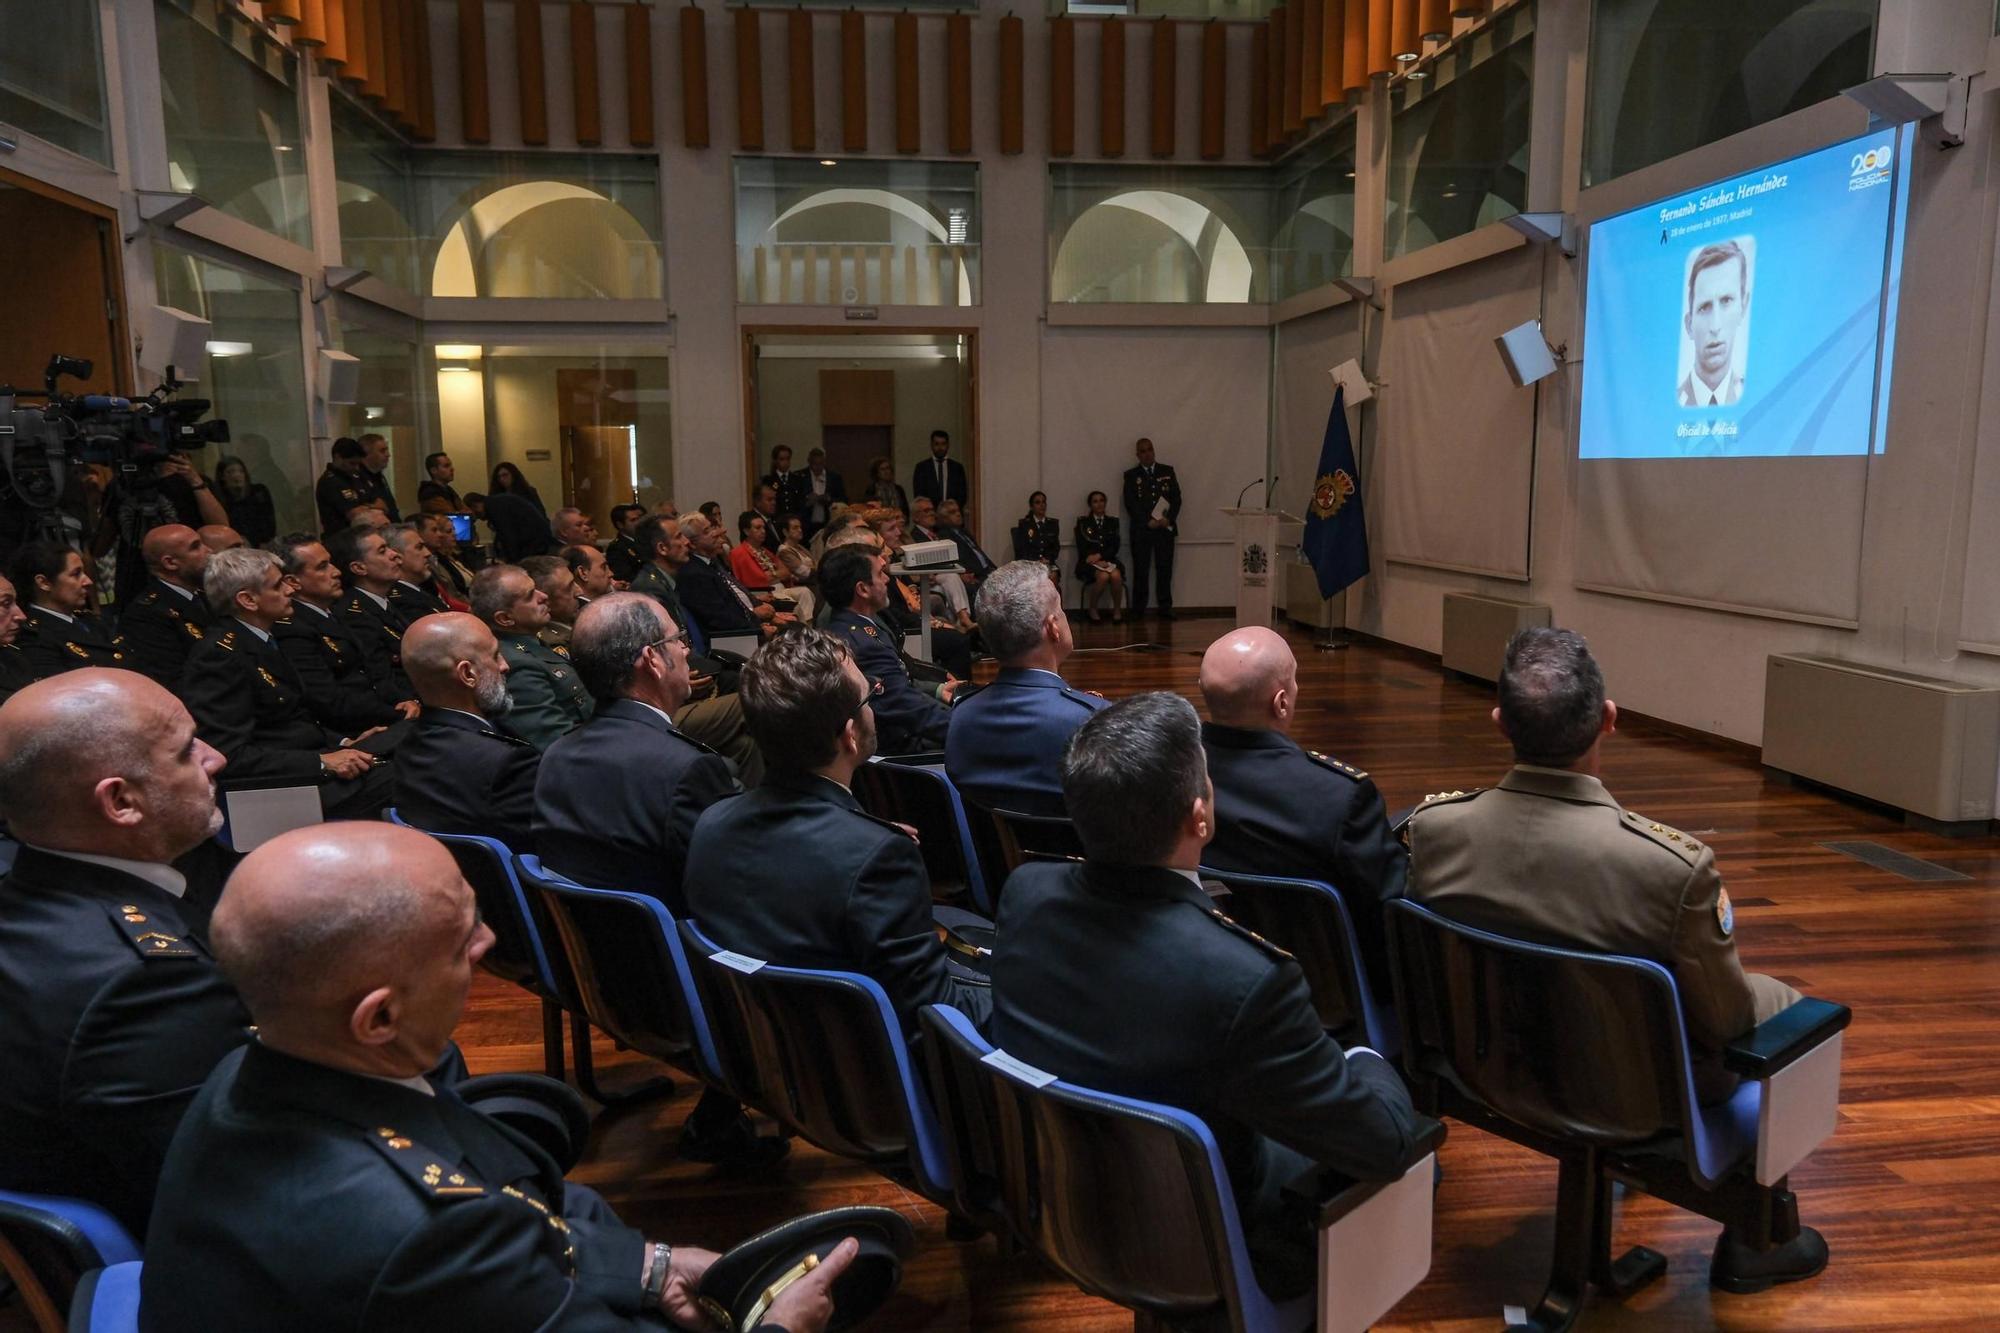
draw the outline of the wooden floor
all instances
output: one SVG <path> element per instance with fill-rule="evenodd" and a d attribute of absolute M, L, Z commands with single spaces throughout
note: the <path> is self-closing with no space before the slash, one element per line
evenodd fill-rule
<path fill-rule="evenodd" d="M 1705 1278 L 1714 1225 L 1644 1198 L 1622 1207 L 1615 1245 L 1648 1244 L 1669 1256 L 1669 1275 L 1626 1305 L 1593 1304 L 1581 1326 L 1594 1329 L 1988 1329 L 2000 1323 L 2000 894 L 2000 840 L 1949 840 L 1911 832 L 1879 811 L 1771 781 L 1745 753 L 1627 723 L 1606 746 L 1605 781 L 1626 805 L 1698 836 L 1715 848 L 1737 912 L 1739 946 L 1746 965 L 1851 1007 L 1839 1133 L 1792 1176 L 1804 1218 L 1828 1237 L 1833 1261 L 1816 1281 L 1747 1298 L 1710 1293 Z M 1130 1328 L 1130 1314 L 1082 1295 L 1029 1259 L 1000 1259 L 991 1241 L 963 1246 L 945 1240 L 941 1211 L 869 1172 L 798 1144 L 786 1166 L 766 1179 L 732 1180 L 674 1159 L 673 1144 L 696 1090 L 688 1080 L 674 1100 L 600 1117 L 593 1149 L 574 1175 L 607 1194 L 629 1220 L 669 1239 L 719 1247 L 799 1211 L 862 1202 L 898 1207 L 917 1227 L 921 1248 L 896 1302 L 870 1325 L 878 1329 L 1105 1330 Z M 1371 646 L 1317 653 L 1301 633 L 1302 742 L 1371 771 L 1393 809 L 1435 791 L 1491 784 L 1509 757 L 1490 721 L 1491 690 L 1444 674 L 1432 662 Z M 1433 1273 L 1381 1327 L 1416 1329 L 1495 1328 L 1504 1304 L 1533 1305 L 1546 1268 L 1555 1171 L 1541 1158 L 1453 1123 L 1439 1198 Z M 1161 687 L 1194 697 L 1200 650 L 1228 626 L 1217 619 L 1149 627 L 1171 650 L 1080 652 L 1067 676 L 1113 697 Z M 459 1037 L 476 1072 L 539 1067 L 537 1010 L 508 987 L 482 976 Z M 1964 873 L 1966 880 L 1918 884 L 1821 847 L 1827 841 L 1868 839 Z M 1079 627 L 1082 647 L 1108 648 L 1140 637 L 1131 626 Z M 598 1044 L 612 1081 L 646 1068 Z"/>

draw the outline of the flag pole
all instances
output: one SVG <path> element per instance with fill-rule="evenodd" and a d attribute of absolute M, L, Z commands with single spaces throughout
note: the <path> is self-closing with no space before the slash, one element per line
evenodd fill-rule
<path fill-rule="evenodd" d="M 1343 627 L 1341 638 L 1335 639 L 1332 608 L 1333 598 L 1328 596 L 1324 601 L 1323 613 L 1324 617 L 1323 633 L 1319 641 L 1314 644 L 1315 651 L 1322 652 L 1338 651 L 1347 649 L 1352 645 Z"/>

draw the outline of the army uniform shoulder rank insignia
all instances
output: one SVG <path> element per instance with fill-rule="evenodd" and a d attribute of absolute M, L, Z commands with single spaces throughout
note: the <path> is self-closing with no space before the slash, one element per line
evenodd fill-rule
<path fill-rule="evenodd" d="M 1416 809 L 1421 810 L 1426 807 L 1470 798 L 1478 795 L 1485 789 L 1476 788 L 1468 791 L 1455 790 L 1425 795 Z"/>
<path fill-rule="evenodd" d="M 1367 773 L 1323 753 L 1316 751 L 1307 751 L 1310 757 L 1324 766 L 1357 781 L 1367 780 Z"/>
<path fill-rule="evenodd" d="M 1293 955 L 1217 909 L 1209 908 L 1209 915 L 1219 924 L 1232 933 L 1251 942 L 1266 952 L 1281 959 L 1288 960 L 1293 959 Z"/>
<path fill-rule="evenodd" d="M 194 947 L 176 935 L 160 930 L 148 913 L 136 904 L 107 904 L 107 912 L 142 958 L 190 958 L 199 956 Z"/>
<path fill-rule="evenodd" d="M 442 1200 L 483 1197 L 490 1193 L 485 1184 L 440 1161 L 438 1155 L 389 1126 L 378 1126 L 367 1135 L 368 1140 L 427 1197 Z"/>
<path fill-rule="evenodd" d="M 231 630 L 225 632 L 216 639 L 212 641 L 220 648 L 233 651 L 235 644 L 235 632 Z"/>
<path fill-rule="evenodd" d="M 338 493 L 341 498 L 350 501 L 359 500 L 358 492 L 353 489 L 347 488 L 342 488 Z"/>
<path fill-rule="evenodd" d="M 72 640 L 66 641 L 65 646 L 69 652 L 81 658 L 88 658 L 89 654 L 87 650 L 80 644 Z"/>
<path fill-rule="evenodd" d="M 569 650 L 565 645 L 548 645 L 551 651 L 567 660 L 570 656 Z"/>
<path fill-rule="evenodd" d="M 1621 812 L 1621 821 L 1625 827 L 1658 845 L 1678 853 L 1683 859 L 1693 864 L 1704 848 L 1697 840 L 1676 830 L 1627 810 Z"/>

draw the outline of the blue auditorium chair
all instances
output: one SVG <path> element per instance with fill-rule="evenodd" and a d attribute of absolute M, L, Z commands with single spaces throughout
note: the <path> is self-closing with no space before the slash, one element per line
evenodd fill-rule
<path fill-rule="evenodd" d="M 142 1262 L 132 1260 L 119 1262 L 90 1272 L 79 1284 L 69 1312 L 68 1333 L 138 1333 Z"/>
<path fill-rule="evenodd" d="M 1000 1215 L 1018 1240 L 1088 1292 L 1169 1327 L 1247 1333 L 1359 1333 L 1393 1307 L 1429 1271 L 1435 1152 L 1444 1128 L 1433 1123 L 1424 1140 L 1425 1154 L 1396 1181 L 1350 1185 L 1319 1205 L 1320 1263 L 1318 1291 L 1280 1302 L 1265 1294 L 1252 1270 L 1242 1225 L 1216 1141 L 1203 1120 L 1178 1108 L 1084 1089 L 1025 1064 L 992 1047 L 960 1010 L 933 1004 L 921 1013 L 927 1066 L 968 1206 Z"/>
<path fill-rule="evenodd" d="M 77 1198 L 0 1190 L 0 1265 L 32 1317 L 55 1320 L 72 1306 L 73 1296 L 86 1274 L 98 1268 L 141 1258 L 140 1247 L 112 1215 L 98 1205 Z"/>
<path fill-rule="evenodd" d="M 1787 1186 L 1786 1174 L 1833 1131 L 1837 1117 L 1841 1033 L 1851 1019 L 1847 1007 L 1805 998 L 1728 1046 L 1724 1063 L 1743 1080 L 1728 1101 L 1704 1107 L 1697 1097 L 1691 1052 L 1673 975 L 1653 961 L 1526 943 L 1457 923 L 1406 899 L 1390 903 L 1388 917 L 1405 1068 L 1419 1109 L 1464 1121 L 1556 1159 L 1560 1163 L 1553 1263 L 1545 1291 L 1526 1328 L 1557 1330 L 1570 1327 L 1593 1288 L 1620 1299 L 1661 1276 L 1665 1257 L 1639 1246 L 1613 1262 L 1610 1253 L 1614 1180 L 1730 1226 L 1754 1248 L 1787 1243 L 1799 1234 L 1796 1200 Z"/>
<path fill-rule="evenodd" d="M 904 823 L 918 830 L 919 843 L 934 895 L 945 898 L 963 889 L 976 911 L 991 918 L 997 885 L 989 883 L 976 848 L 965 802 L 945 773 L 942 764 L 916 764 L 908 756 L 888 760 L 877 755 L 855 772 L 853 791 L 863 809 L 879 818 Z"/>

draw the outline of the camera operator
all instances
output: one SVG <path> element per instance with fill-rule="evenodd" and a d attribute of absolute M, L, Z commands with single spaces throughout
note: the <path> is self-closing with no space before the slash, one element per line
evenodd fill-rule
<path fill-rule="evenodd" d="M 155 528 L 172 524 L 198 529 L 206 525 L 227 525 L 229 515 L 185 450 L 172 448 L 163 455 L 140 456 L 131 478 L 112 478 L 110 468 L 94 467 L 82 483 L 87 498 L 93 489 L 101 489 L 102 506 L 91 547 L 94 557 L 116 549 L 115 600 L 122 608 L 143 590 L 149 577 L 143 556 L 144 537 Z"/>

